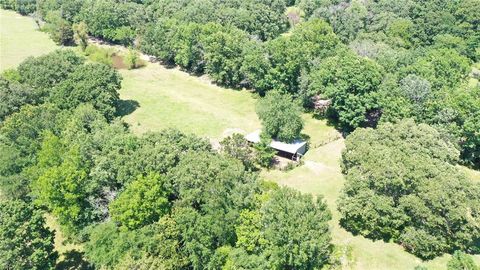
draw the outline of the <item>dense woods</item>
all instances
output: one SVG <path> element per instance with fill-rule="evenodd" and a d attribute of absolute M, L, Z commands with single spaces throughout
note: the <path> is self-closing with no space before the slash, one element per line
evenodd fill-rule
<path fill-rule="evenodd" d="M 259 96 L 256 111 L 263 125 L 262 141 L 252 149 L 239 134 L 223 139 L 219 151 L 213 150 L 208 140 L 173 130 L 135 136 L 121 119 L 119 91 L 122 81 L 120 73 L 108 65 L 87 60 L 77 52 L 65 48 L 46 55 L 28 58 L 15 69 L 7 70 L 0 75 L 0 192 L 7 200 L 0 202 L 0 269 L 54 269 L 58 255 L 53 249 L 53 232 L 45 227 L 44 213 L 51 213 L 70 242 L 83 243 L 85 259 L 98 269 L 318 269 L 331 266 L 333 259 L 329 222 L 332 217 L 322 197 L 314 197 L 263 180 L 259 175 L 260 167 L 268 167 L 275 152 L 267 145 L 272 138 L 288 142 L 300 138 L 304 123 L 300 113 L 309 112 L 319 118 L 325 118 L 346 136 L 346 148 L 342 155 L 342 169 L 346 182 L 338 202 L 341 226 L 354 234 L 396 243 L 421 259 L 431 259 L 446 253 L 454 254 L 448 265 L 448 269 L 476 269 L 469 255 L 480 253 L 480 185 L 467 178 L 458 165 L 480 169 L 480 93 L 478 63 L 480 59 L 480 0 L 383 0 L 379 1 L 301 0 L 131 0 L 0 0 L 0 6 L 33 17 L 58 45 L 76 44 L 89 55 L 88 36 L 130 47 L 129 68 L 136 67 L 137 50 L 158 59 L 163 65 L 176 66 L 195 75 L 206 74 L 216 84 L 236 89 L 247 88 Z"/>

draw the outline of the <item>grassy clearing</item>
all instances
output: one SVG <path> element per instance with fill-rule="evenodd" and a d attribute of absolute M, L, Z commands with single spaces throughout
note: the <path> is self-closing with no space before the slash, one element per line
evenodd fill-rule
<path fill-rule="evenodd" d="M 255 98 L 244 91 L 237 91 L 221 88 L 199 78 L 191 76 L 177 69 L 167 69 L 157 64 L 151 64 L 137 70 L 120 70 L 124 78 L 122 89 L 120 93 L 122 99 L 131 101 L 137 108 L 131 113 L 125 116 L 124 120 L 131 125 L 132 130 L 136 133 L 143 133 L 149 131 L 156 131 L 166 128 L 176 128 L 182 131 L 212 138 L 218 138 L 223 137 L 224 133 L 234 129 L 240 129 L 246 132 L 250 132 L 261 127 L 254 110 Z"/>
<path fill-rule="evenodd" d="M 148 64 L 145 68 L 134 70 L 120 70 L 124 78 L 121 96 L 123 103 L 124 120 L 130 124 L 133 131 L 140 134 L 149 131 L 156 131 L 170 127 L 177 128 L 186 132 L 217 139 L 237 129 L 249 132 L 261 127 L 255 113 L 255 98 L 247 92 L 225 89 L 215 86 L 200 78 L 190 76 L 176 69 L 167 69 L 157 64 Z M 360 236 L 355 236 L 338 226 L 339 215 L 336 209 L 336 201 L 345 182 L 340 169 L 340 158 L 344 143 L 335 129 L 327 125 L 326 121 L 314 119 L 309 115 L 303 115 L 306 122 L 304 133 L 310 137 L 311 148 L 304 158 L 305 164 L 287 172 L 282 172 L 274 170 L 261 172 L 264 178 L 295 188 L 303 192 L 323 196 L 331 209 L 333 217 L 331 224 L 334 243 L 340 246 L 350 246 L 352 250 L 352 261 L 342 269 L 393 269 L 412 269 L 423 262 L 404 251 L 399 245 L 366 239 Z M 48 38 L 46 34 L 36 31 L 32 20 L 8 11 L 0 10 L 1 20 L 0 40 L 1 50 L 1 69 L 13 67 L 31 55 L 39 55 L 55 49 L 55 45 Z M 80 265 L 75 260 L 81 247 L 65 243 L 52 216 L 47 216 L 47 224 L 57 231 L 55 241 L 57 250 L 64 255 L 60 260 L 64 270 L 70 265 Z M 451 256 L 447 255 L 422 264 L 431 269 L 446 269 L 446 263 Z M 480 180 L 480 172 L 463 169 L 473 179 Z M 480 263 L 480 256 L 475 256 L 476 260 Z"/>
<path fill-rule="evenodd" d="M 52 51 L 57 48 L 53 41 L 44 33 L 38 31 L 37 27 L 33 20 L 30 18 L 22 16 L 12 11 L 8 11 L 0 9 L 0 72 L 6 69 L 15 67 L 29 56 L 38 56 L 46 53 Z"/>

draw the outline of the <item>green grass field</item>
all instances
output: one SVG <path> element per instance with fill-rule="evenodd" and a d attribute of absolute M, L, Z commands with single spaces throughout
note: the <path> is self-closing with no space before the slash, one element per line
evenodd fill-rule
<path fill-rule="evenodd" d="M 255 96 L 245 91 L 237 91 L 218 87 L 201 78 L 194 77 L 176 69 L 167 69 L 159 65 L 150 63 L 146 67 L 135 70 L 121 70 L 124 80 L 120 94 L 126 105 L 128 113 L 124 116 L 124 120 L 131 125 L 132 130 L 139 134 L 149 131 L 156 131 L 170 127 L 216 140 L 235 131 L 249 132 L 261 127 L 255 113 Z M 344 180 L 340 168 L 340 158 L 344 143 L 343 139 L 339 139 L 339 133 L 324 120 L 317 120 L 308 115 L 303 115 L 306 122 L 304 133 L 310 137 L 311 148 L 304 158 L 304 164 L 288 172 L 274 170 L 262 172 L 262 176 L 269 180 L 298 189 L 302 192 L 323 196 L 331 209 L 333 216 L 331 224 L 334 244 L 351 247 L 351 261 L 341 269 L 379 270 L 390 269 L 395 270 L 412 269 L 418 265 L 424 265 L 431 269 L 446 269 L 446 263 L 451 256 L 447 255 L 428 262 L 424 262 L 404 251 L 399 245 L 366 239 L 360 236 L 355 236 L 338 226 L 339 215 L 336 209 L 336 200 L 343 186 Z M 39 55 L 53 50 L 55 46 L 44 33 L 35 30 L 35 25 L 30 18 L 22 17 L 12 12 L 0 10 L 1 18 L 1 35 L 0 39 L 1 53 L 1 69 L 13 67 L 30 55 Z M 60 234 L 56 239 L 57 249 L 63 253 L 80 248 L 70 245 L 64 245 Z M 466 169 L 466 173 L 473 179 L 480 179 L 480 173 Z M 48 222 L 52 228 L 57 228 L 54 220 L 49 217 Z M 476 260 L 480 263 L 480 256 L 476 256 Z"/>
<path fill-rule="evenodd" d="M 120 71 L 124 78 L 122 90 L 120 92 L 121 98 L 125 100 L 133 100 L 138 103 L 138 107 L 130 114 L 124 117 L 125 121 L 130 124 L 133 131 L 137 133 L 143 133 L 147 131 L 157 131 L 169 127 L 177 128 L 182 131 L 212 138 L 219 138 L 234 130 L 242 130 L 247 133 L 261 127 L 254 109 L 255 100 L 252 95 L 244 91 L 237 91 L 221 88 L 199 78 L 191 76 L 177 69 L 167 69 L 157 64 L 151 63 L 141 69 Z"/>
<path fill-rule="evenodd" d="M 0 72 L 6 69 L 11 68 L 16 66 L 29 56 L 38 56 L 44 54 L 57 48 L 53 41 L 44 33 L 37 30 L 37 26 L 31 18 L 22 16 L 12 11 L 8 11 L 0 9 Z"/>

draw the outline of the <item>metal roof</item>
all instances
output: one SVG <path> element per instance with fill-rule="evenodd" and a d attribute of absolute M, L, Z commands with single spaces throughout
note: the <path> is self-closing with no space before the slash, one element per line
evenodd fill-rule
<path fill-rule="evenodd" d="M 306 143 L 305 141 L 300 140 L 296 140 L 291 143 L 287 143 L 279 141 L 273 138 L 271 144 L 270 142 L 270 147 L 280 151 L 287 152 L 293 154 L 297 153 L 299 149 L 303 147 Z M 256 143 L 260 142 L 260 136 L 261 130 L 258 130 L 246 135 L 245 138 L 248 142 Z"/>

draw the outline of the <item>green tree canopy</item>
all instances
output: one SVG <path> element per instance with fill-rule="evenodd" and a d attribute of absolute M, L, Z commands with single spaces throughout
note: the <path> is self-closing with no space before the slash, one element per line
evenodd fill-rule
<path fill-rule="evenodd" d="M 376 130 L 368 129 L 358 129 L 347 138 L 345 150 L 342 155 L 343 161 L 343 170 L 347 181 L 339 202 L 339 209 L 342 215 L 341 224 L 350 231 L 372 238 L 390 240 L 399 243 L 412 253 L 422 258 L 432 258 L 444 252 L 452 252 L 457 249 L 469 252 L 479 252 L 476 242 L 480 234 L 478 219 L 480 186 L 466 179 L 465 175 L 455 167 L 459 152 L 451 143 L 446 142 L 436 130 L 425 124 L 416 125 L 412 120 L 406 120 L 395 124 L 382 124 Z"/>
<path fill-rule="evenodd" d="M 303 120 L 301 117 L 301 107 L 298 102 L 294 101 L 290 95 L 281 93 L 273 90 L 272 92 L 268 92 L 266 96 L 258 101 L 256 108 L 257 114 L 263 125 L 263 131 L 271 137 L 280 140 L 288 142 L 298 139 L 303 128 L 304 124 Z"/>
<path fill-rule="evenodd" d="M 308 99 L 316 95 L 332 100 L 331 110 L 335 118 L 337 118 L 341 126 L 347 129 L 352 129 L 363 126 L 374 125 L 378 119 L 378 112 L 379 108 L 377 91 L 383 77 L 382 70 L 380 66 L 371 60 L 359 57 L 348 51 L 340 50 L 339 55 L 325 59 L 319 63 L 317 67 L 314 67 L 308 76 L 306 86 L 303 91 L 303 95 Z"/>
<path fill-rule="evenodd" d="M 54 233 L 47 228 L 45 224 L 45 220 L 43 216 L 44 212 L 23 201 L 15 200 L 0 201 L 0 237 L 0 267 L 3 269 L 10 269 L 19 270 L 24 269 L 43 270 L 54 269 L 58 255 L 54 248 Z"/>
<path fill-rule="evenodd" d="M 113 221 L 117 222 L 126 228 L 133 229 L 150 224 L 157 221 L 169 211 L 170 205 L 168 198 L 171 193 L 166 181 L 165 177 L 157 174 L 150 174 L 145 177 L 141 176 L 136 180 L 128 184 L 125 189 L 110 205 L 110 213 Z"/>
<path fill-rule="evenodd" d="M 69 74 L 76 70 L 78 66 L 83 64 L 84 60 L 73 51 L 71 50 L 57 50 L 53 52 L 36 58 L 32 57 L 28 58 L 18 66 L 18 71 L 21 77 L 21 82 L 25 83 L 35 88 L 41 89 L 47 93 L 51 88 L 67 78 Z"/>
<path fill-rule="evenodd" d="M 118 89 L 120 89 L 122 77 L 117 71 L 107 65 L 99 64 L 87 64 L 80 67 L 72 73 L 61 83 L 53 90 L 51 97 L 51 101 L 61 108 L 71 110 L 84 103 L 92 104 L 94 108 L 102 113 L 109 120 L 113 119 L 116 113 L 116 106 L 119 99 Z"/>

